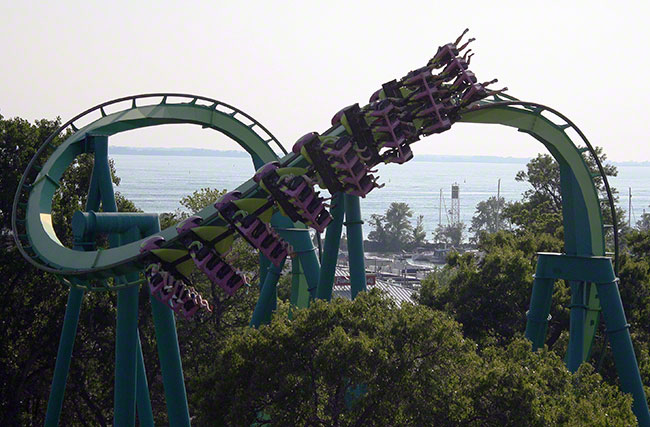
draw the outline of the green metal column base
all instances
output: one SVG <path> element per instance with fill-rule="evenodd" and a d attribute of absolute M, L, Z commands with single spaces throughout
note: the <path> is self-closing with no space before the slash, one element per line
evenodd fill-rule
<path fill-rule="evenodd" d="M 190 419 L 179 347 L 174 315 L 171 309 L 155 298 L 150 296 L 158 351 L 169 421 L 171 426 L 190 426 Z"/>
<path fill-rule="evenodd" d="M 78 288 L 71 287 L 68 299 L 58 350 L 50 394 L 46 413 L 45 426 L 50 427 L 54 427 L 58 425 L 61 411 L 73 348 L 74 344 L 84 291 Z"/>
<path fill-rule="evenodd" d="M 301 263 L 295 257 L 292 261 L 292 276 L 291 305 L 300 308 L 306 308 L 309 306 L 310 296 L 308 290 L 308 286 Z"/>
<path fill-rule="evenodd" d="M 137 378 L 136 395 L 137 413 L 140 426 L 154 427 L 153 414 L 149 392 L 147 379 L 140 338 L 138 333 L 137 348 Z"/>
<path fill-rule="evenodd" d="M 572 372 L 576 372 L 581 364 L 585 361 L 584 347 L 584 334 L 587 309 L 585 298 L 585 282 L 570 281 L 571 291 L 570 320 L 570 332 L 569 345 L 567 355 L 567 368 Z"/>
<path fill-rule="evenodd" d="M 589 257 L 571 256 L 562 254 L 543 253 L 539 254 L 536 272 L 536 280 L 540 279 L 547 280 L 562 279 L 574 282 L 587 282 L 596 283 L 597 289 L 604 318 L 621 385 L 621 390 L 633 396 L 633 411 L 640 425 L 650 427 L 650 414 L 645 394 L 626 319 L 613 267 L 609 257 Z M 584 358 L 584 353 L 576 350 L 574 354 L 581 354 Z M 573 336 L 580 331 L 572 331 Z M 574 345 L 569 341 L 569 349 Z M 583 322 L 584 328 L 590 327 Z M 584 302 L 584 293 L 580 300 Z"/>
<path fill-rule="evenodd" d="M 629 330 L 630 326 L 626 320 L 617 282 L 615 281 L 609 283 L 597 284 L 599 294 L 607 331 L 621 385 L 621 391 L 632 394 L 634 400 L 633 405 L 633 411 L 636 416 L 640 426 L 650 427 L 650 414 L 646 397 L 632 343 Z"/>
<path fill-rule="evenodd" d="M 137 320 L 138 316 L 138 287 L 135 286 L 117 291 L 117 322 L 115 364 L 114 416 L 114 424 L 120 426 L 135 426 L 137 366 L 136 361 L 138 338 Z"/>
<path fill-rule="evenodd" d="M 309 229 L 302 224 L 294 225 L 289 218 L 283 216 L 277 212 L 273 217 L 271 223 L 280 236 L 291 245 L 301 264 L 307 282 L 310 299 L 315 299 L 320 273 L 320 266 L 316 249 L 311 241 Z"/>
<path fill-rule="evenodd" d="M 345 194 L 345 223 L 347 231 L 351 291 L 351 298 L 354 299 L 358 293 L 366 290 L 365 259 L 363 244 L 363 238 L 361 214 L 359 197 Z"/>
<path fill-rule="evenodd" d="M 554 279 L 545 279 L 537 278 L 537 273 L 533 285 L 530 306 L 527 315 L 527 320 L 525 332 L 525 337 L 532 342 L 532 349 L 535 351 L 544 345 L 549 318 L 554 284 Z"/>
<path fill-rule="evenodd" d="M 280 267 L 271 264 L 267 272 L 266 279 L 262 287 L 260 296 L 257 302 L 250 322 L 250 326 L 256 328 L 263 324 L 270 322 L 273 310 L 277 303 L 277 283 L 285 262 L 284 259 Z"/>
<path fill-rule="evenodd" d="M 318 286 L 316 298 L 330 301 L 332 297 L 332 293 L 336 264 L 337 264 L 344 217 L 345 212 L 344 207 L 344 198 L 342 193 L 337 193 L 332 196 L 330 213 L 333 219 L 326 229 L 326 234 Z"/>
<path fill-rule="evenodd" d="M 260 289 L 265 280 L 266 275 L 270 264 L 271 264 L 269 259 L 261 253 L 259 255 L 259 285 Z"/>

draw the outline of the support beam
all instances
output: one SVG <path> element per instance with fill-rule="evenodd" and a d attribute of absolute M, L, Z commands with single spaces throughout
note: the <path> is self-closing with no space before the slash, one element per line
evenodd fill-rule
<path fill-rule="evenodd" d="M 116 337 L 115 368 L 114 409 L 114 424 L 121 426 L 135 426 L 136 395 L 136 380 L 137 376 L 136 361 L 138 338 L 137 320 L 138 316 L 138 287 L 134 286 L 117 291 L 117 314 Z"/>
<path fill-rule="evenodd" d="M 58 426 L 68 376 L 84 291 L 71 286 L 62 330 L 48 403 L 45 422 L 45 426 Z M 85 207 L 87 211 L 98 210 L 101 203 L 106 211 L 117 211 L 110 173 L 110 167 L 108 163 L 108 136 L 87 135 L 85 144 L 87 148 L 86 152 L 95 152 L 94 164 Z M 86 229 L 78 229 L 73 222 L 72 227 L 75 238 L 74 249 L 78 250 L 93 249 L 87 244 L 89 239 L 86 233 Z"/>
<path fill-rule="evenodd" d="M 150 398 L 147 379 L 140 338 L 138 334 L 137 355 L 137 380 L 136 393 L 137 413 L 140 426 L 154 427 L 153 413 Z"/>
<path fill-rule="evenodd" d="M 296 259 L 292 259 L 292 276 L 291 305 L 300 308 L 306 308 L 309 306 L 310 298 L 308 291 L 308 285 L 300 262 Z"/>
<path fill-rule="evenodd" d="M 554 279 L 543 279 L 535 277 L 533 284 L 530 306 L 527 315 L 527 320 L 525 332 L 525 337 L 532 342 L 533 351 L 543 347 L 547 329 L 551 306 L 554 283 Z"/>
<path fill-rule="evenodd" d="M 174 315 L 171 309 L 150 294 L 149 288 L 145 287 L 150 300 L 162 377 L 169 424 L 175 426 L 190 427 L 189 411 L 177 333 Z M 156 232 L 160 231 L 159 221 L 156 221 Z"/>
<path fill-rule="evenodd" d="M 345 215 L 347 234 L 351 291 L 351 296 L 353 300 L 358 293 L 366 290 L 365 259 L 363 244 L 363 238 L 361 214 L 359 197 L 345 194 Z"/>
<path fill-rule="evenodd" d="M 585 301 L 584 284 L 576 289 L 574 282 L 587 282 L 596 283 L 597 290 L 615 362 L 621 385 L 621 391 L 632 394 L 633 400 L 633 411 L 638 421 L 640 426 L 650 426 L 650 414 L 630 334 L 618 288 L 618 280 L 615 276 L 613 267 L 610 258 L 593 256 L 589 257 L 561 254 L 539 253 L 535 281 L 551 281 L 558 279 L 568 280 L 572 282 L 572 301 Z M 530 330 L 532 308 L 541 304 L 533 304 L 533 300 L 541 300 L 549 295 L 536 296 L 536 286 L 534 283 L 533 294 L 526 332 L 526 337 L 533 341 L 533 349 L 539 347 L 539 337 L 535 335 L 535 330 Z M 574 344 L 570 342 L 569 347 L 570 368 L 579 366 L 578 356 L 584 356 L 584 352 L 576 348 L 571 350 Z M 572 340 L 579 331 L 572 331 L 570 337 Z M 532 316 L 539 320 L 541 312 L 537 312 Z M 584 347 L 584 342 L 579 341 L 580 345 Z M 548 286 L 544 289 L 548 292 Z"/>
<path fill-rule="evenodd" d="M 157 344 L 168 416 L 170 425 L 179 426 L 190 426 L 190 421 L 182 366 L 174 316 L 172 310 L 157 299 L 150 296 Z"/>
<path fill-rule="evenodd" d="M 310 235 L 309 229 L 300 223 L 296 227 L 289 218 L 285 217 L 278 212 L 273 217 L 271 223 L 280 236 L 291 245 L 301 264 L 303 272 L 307 281 L 310 299 L 315 299 L 320 273 L 320 264 L 318 258 L 316 249 L 313 244 Z"/>
<path fill-rule="evenodd" d="M 332 222 L 327 226 L 317 293 L 316 297 L 325 300 L 330 301 L 332 297 L 332 293 L 336 264 L 337 264 L 345 210 L 344 201 L 344 197 L 342 193 L 337 193 L 332 196 L 330 212 L 333 218 Z"/>
<path fill-rule="evenodd" d="M 633 397 L 633 411 L 636 416 L 640 426 L 650 426 L 650 414 L 646 397 L 632 343 L 629 330 L 629 325 L 626 320 L 617 282 L 607 283 L 598 283 L 597 287 L 607 331 L 621 385 L 621 390 L 626 393 L 630 393 Z"/>
<path fill-rule="evenodd" d="M 570 334 L 567 358 L 567 368 L 572 372 L 576 372 L 580 365 L 585 361 L 584 347 L 584 335 L 585 321 L 587 309 L 585 298 L 585 283 L 577 281 L 570 281 L 571 293 L 570 318 Z"/>
<path fill-rule="evenodd" d="M 68 299 L 57 355 L 51 389 L 48 402 L 45 422 L 45 426 L 50 427 L 58 426 L 65 390 L 79 318 L 84 291 L 75 287 L 71 287 Z"/>
<path fill-rule="evenodd" d="M 265 323 L 269 323 L 271 318 L 272 312 L 275 308 L 277 303 L 277 283 L 284 265 L 284 260 L 279 268 L 274 265 L 269 267 L 264 284 L 262 286 L 261 292 L 257 302 L 249 325 L 256 328 Z"/>
<path fill-rule="evenodd" d="M 264 283 L 267 272 L 270 265 L 271 264 L 269 259 L 260 252 L 259 257 L 259 286 L 261 290 L 261 288 L 263 283 Z"/>

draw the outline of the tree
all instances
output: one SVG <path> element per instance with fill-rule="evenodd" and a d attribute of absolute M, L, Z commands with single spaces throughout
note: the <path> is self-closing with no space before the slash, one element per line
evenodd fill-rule
<path fill-rule="evenodd" d="M 434 238 L 436 242 L 439 242 L 452 245 L 453 246 L 460 246 L 464 239 L 465 224 L 461 222 L 457 223 L 444 225 L 439 225 L 434 232 Z"/>
<path fill-rule="evenodd" d="M 419 306 L 408 305 L 400 309 L 376 291 L 361 294 L 353 301 L 338 299 L 332 302 L 316 301 L 307 309 L 293 311 L 293 320 L 289 320 L 285 312 L 275 315 L 271 325 L 248 330 L 228 340 L 212 359 L 211 368 L 194 386 L 202 395 L 198 424 L 252 425 L 262 413 L 266 422 L 276 425 L 425 425 L 433 418 L 449 425 L 465 418 L 469 401 L 466 392 L 471 385 L 467 373 L 477 360 L 471 343 L 463 339 L 456 324 L 445 315 Z M 446 380 L 451 373 L 454 381 Z"/>
<path fill-rule="evenodd" d="M 0 316 L 3 332 L 3 344 L 0 348 L 0 425 L 22 425 L 43 424 L 46 406 L 68 293 L 67 288 L 58 279 L 27 264 L 10 240 L 0 247 L 0 274 L 9 286 L 0 287 Z M 73 355 L 62 416 L 67 423 L 105 425 L 111 422 L 113 388 L 107 385 L 113 383 L 114 325 L 114 299 L 108 293 L 89 293 L 84 299 Z M 10 227 L 11 205 L 21 176 L 31 158 L 38 148 L 60 124 L 60 120 L 39 120 L 32 124 L 20 118 L 6 119 L 0 118 L 0 212 L 2 220 L 1 228 L 5 234 Z M 92 169 L 93 155 L 81 155 L 64 174 L 52 205 L 55 230 L 64 244 L 71 244 L 69 221 L 74 211 L 83 207 Z M 132 204 L 118 196 L 118 203 L 123 210 L 133 208 Z M 113 184 L 120 184 L 113 173 Z"/>
<path fill-rule="evenodd" d="M 525 327 L 525 314 L 529 304 L 535 267 L 535 253 L 541 251 L 558 251 L 562 246 L 562 241 L 549 236 L 534 236 L 530 234 L 519 236 L 504 231 L 493 234 L 482 234 L 478 247 L 483 256 L 479 257 L 472 253 L 450 255 L 442 273 L 435 273 L 427 277 L 423 282 L 416 298 L 419 303 L 449 313 L 462 324 L 465 335 L 481 344 L 494 342 L 504 343 L 510 340 Z M 563 283 L 557 282 L 549 336 L 549 346 L 556 342 L 563 329 L 568 323 L 568 311 L 561 305 L 568 302 L 568 289 Z"/>
<path fill-rule="evenodd" d="M 0 287 L 0 317 L 5 338 L 0 349 L 0 425 L 22 425 L 43 424 L 68 292 L 67 287 L 54 277 L 32 267 L 23 260 L 8 233 L 13 197 L 22 173 L 31 157 L 42 143 L 58 126 L 58 121 L 41 120 L 33 124 L 19 118 L 7 120 L 0 119 L 0 165 L 0 216 L 2 220 L 2 243 L 0 247 L 0 274 L 10 286 Z M 69 425 L 108 425 L 112 423 L 115 337 L 115 297 L 113 293 L 93 292 L 84 297 L 61 417 Z M 212 293 L 213 314 L 193 322 L 178 321 L 177 325 L 185 376 L 189 380 L 204 369 L 204 362 L 224 338 L 247 327 L 257 296 L 257 253 L 239 240 L 232 250 L 233 264 L 248 274 L 252 286 L 242 289 L 234 297 L 227 297 L 201 274 L 195 272 L 193 283 L 208 299 Z M 60 187 L 54 196 L 52 208 L 55 230 L 63 244 L 71 245 L 70 219 L 76 210 L 83 210 L 93 165 L 93 154 L 85 154 L 77 157 L 63 175 Z M 140 295 L 139 328 L 156 422 L 162 425 L 168 424 L 164 403 L 164 395 L 148 296 L 143 287 Z M 203 189 L 184 198 L 181 203 L 185 210 L 161 216 L 163 226 L 170 226 L 213 201 L 223 192 Z M 116 197 L 119 211 L 135 211 L 136 207 L 117 192 Z M 120 185 L 111 160 L 110 163 L 113 185 Z M 190 409 L 194 413 L 194 400 L 189 389 Z"/>
<path fill-rule="evenodd" d="M 379 248 L 384 252 L 398 252 L 412 247 L 417 240 L 417 244 L 421 244 L 424 240 L 425 235 L 423 229 L 423 216 L 419 217 L 415 229 L 409 220 L 414 215 L 411 209 L 406 203 L 398 202 L 393 202 L 384 215 L 375 214 L 371 215 L 370 223 L 373 229 L 368 235 L 368 239 L 377 243 Z"/>
<path fill-rule="evenodd" d="M 605 426 L 614 425 L 636 425 L 636 420 L 631 411 L 631 399 L 629 395 L 623 395 L 616 386 L 604 383 L 599 375 L 594 373 L 591 365 L 582 365 L 574 375 L 568 372 L 561 357 L 545 348 L 531 353 L 529 340 L 516 339 L 504 347 L 490 346 L 482 352 L 482 368 L 478 376 L 473 398 L 473 414 L 472 425 L 491 426 L 516 425 L 537 426 L 560 425 L 578 426 L 591 425 Z"/>
<path fill-rule="evenodd" d="M 411 246 L 415 248 L 424 244 L 426 237 L 426 232 L 424 229 L 424 215 L 419 215 L 417 219 L 416 225 L 413 229 Z"/>
<path fill-rule="evenodd" d="M 388 234 L 386 227 L 386 223 L 385 216 L 377 214 L 372 214 L 369 223 L 373 229 L 368 235 L 368 239 L 371 241 L 377 242 L 380 248 L 387 248 L 388 243 L 389 239 Z"/>
<path fill-rule="evenodd" d="M 560 171 L 558 163 L 548 154 L 540 154 L 526 165 L 526 170 L 518 172 L 515 179 L 520 182 L 528 182 L 532 187 L 524 192 L 522 201 L 515 202 L 505 207 L 504 216 L 516 227 L 536 233 L 546 233 L 553 234 L 562 229 L 562 209 Z M 596 147 L 595 151 L 602 163 L 604 171 L 607 176 L 616 176 L 618 172 L 616 166 L 606 163 L 607 157 L 601 147 Z M 594 174 L 598 174 L 598 167 L 592 157 L 587 151 L 582 155 L 590 171 Z M 594 177 L 594 183 L 602 199 L 606 196 L 604 182 L 600 176 Z M 612 223 L 612 216 L 607 202 L 603 201 L 600 206 L 606 223 Z M 617 214 L 619 230 L 625 228 L 622 212 L 619 208 Z M 612 189 L 612 193 L 616 194 L 616 190 Z"/>
<path fill-rule="evenodd" d="M 274 317 L 271 324 L 257 329 L 248 329 L 230 338 L 210 356 L 207 371 L 191 385 L 201 396 L 196 422 L 200 425 L 249 425 L 256 423 L 273 425 L 318 426 L 326 425 L 343 426 L 374 425 L 378 426 L 467 425 L 473 426 L 522 425 L 538 426 L 568 424 L 626 425 L 634 422 L 630 399 L 587 368 L 573 375 L 567 371 L 560 357 L 546 350 L 531 353 L 529 342 L 517 338 L 505 348 L 490 346 L 477 353 L 475 344 L 460 333 L 460 326 L 446 314 L 423 306 L 404 304 L 398 307 L 375 290 L 359 295 L 354 301 L 339 299 L 332 302 L 317 301 L 308 308 L 294 311 L 292 321 L 286 315 L 286 309 Z"/>
<path fill-rule="evenodd" d="M 478 234 L 482 231 L 490 233 L 494 233 L 500 230 L 509 229 L 510 225 L 508 219 L 503 214 L 504 209 L 507 205 L 505 199 L 501 197 L 497 200 L 497 196 L 491 196 L 486 200 L 479 202 L 476 207 L 476 211 L 471 224 L 469 231 L 475 235 L 475 239 L 478 239 Z"/>
<path fill-rule="evenodd" d="M 650 229 L 650 213 L 648 213 L 644 212 L 639 220 L 636 225 L 636 228 L 641 231 L 649 231 Z"/>
<path fill-rule="evenodd" d="M 10 219 L 13 200 L 13 196 L 17 188 L 18 183 L 28 163 L 40 146 L 60 125 L 60 119 L 36 121 L 33 125 L 21 118 L 5 119 L 0 114 L 0 188 L 2 192 L 0 203 L 0 217 L 2 228 L 10 229 Z"/>

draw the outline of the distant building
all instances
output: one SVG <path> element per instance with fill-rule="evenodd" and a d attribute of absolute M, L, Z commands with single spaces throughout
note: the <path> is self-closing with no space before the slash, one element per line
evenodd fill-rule
<path fill-rule="evenodd" d="M 369 290 L 375 288 L 379 289 L 387 294 L 387 296 L 397 303 L 398 305 L 404 302 L 414 303 L 412 295 L 414 291 L 410 288 L 399 285 L 389 283 L 381 280 L 377 280 L 375 274 L 366 274 L 367 289 Z M 351 291 L 349 273 L 346 269 L 337 267 L 335 277 L 333 289 L 333 297 L 339 297 L 349 299 L 351 299 Z"/>

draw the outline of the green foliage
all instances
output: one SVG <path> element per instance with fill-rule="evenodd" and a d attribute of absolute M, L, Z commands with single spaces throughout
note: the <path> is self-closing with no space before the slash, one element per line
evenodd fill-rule
<path fill-rule="evenodd" d="M 556 234 L 562 229 L 560 168 L 558 163 L 548 154 L 540 154 L 526 165 L 526 170 L 518 172 L 515 179 L 520 182 L 527 182 L 532 187 L 524 192 L 523 199 L 506 206 L 504 210 L 504 217 L 516 227 L 535 234 L 545 233 Z M 606 163 L 607 157 L 601 147 L 596 147 L 595 150 L 603 166 L 604 171 L 607 176 L 616 176 L 618 172 L 615 166 Z M 584 153 L 583 157 L 591 173 L 598 173 L 597 165 L 589 153 Z M 602 202 L 601 208 L 605 223 L 612 223 L 610 207 L 606 202 Z M 593 179 L 601 198 L 605 198 L 606 194 L 603 179 L 599 176 Z M 617 214 L 619 230 L 625 227 L 622 212 L 619 208 Z M 616 200 L 616 190 L 612 189 Z"/>
<path fill-rule="evenodd" d="M 215 203 L 217 199 L 228 191 L 209 188 L 206 187 L 195 191 L 191 194 L 184 197 L 179 201 L 183 209 L 178 209 L 174 212 L 168 213 L 162 213 L 160 216 L 161 229 L 167 228 L 185 219 L 204 208 Z"/>
<path fill-rule="evenodd" d="M 206 370 L 193 386 L 201 396 L 197 425 L 250 425 L 255 422 L 274 425 L 346 426 L 361 425 L 391 426 L 522 425 L 627 425 L 634 422 L 630 398 L 621 394 L 615 387 L 602 384 L 599 377 L 586 367 L 574 375 L 568 372 L 559 357 L 548 351 L 531 352 L 528 341 L 517 339 L 505 348 L 490 346 L 478 354 L 474 343 L 462 336 L 460 326 L 443 313 L 407 303 L 399 307 L 373 290 L 352 301 L 338 299 L 330 303 L 316 301 L 310 308 L 294 312 L 293 320 L 289 320 L 284 311 L 276 315 L 270 325 L 233 335 L 211 358 Z"/>
<path fill-rule="evenodd" d="M 373 229 L 368 235 L 368 239 L 377 243 L 382 252 L 397 252 L 414 247 L 423 243 L 426 236 L 423 226 L 423 217 L 419 216 L 415 227 L 411 224 L 410 219 L 414 215 L 411 209 L 406 203 L 398 202 L 393 202 L 384 215 L 375 214 L 371 215 L 370 223 Z"/>
<path fill-rule="evenodd" d="M 476 212 L 472 219 L 472 223 L 469 231 L 475 235 L 476 239 L 479 233 L 483 231 L 490 233 L 494 233 L 500 230 L 511 229 L 508 218 L 503 215 L 503 211 L 508 204 L 506 203 L 505 199 L 501 197 L 497 200 L 497 196 L 490 196 L 487 200 L 479 202 L 476 207 Z"/>
<path fill-rule="evenodd" d="M 502 343 L 508 341 L 525 327 L 525 315 L 529 302 L 535 265 L 534 254 L 539 251 L 551 251 L 561 249 L 562 242 L 549 236 L 540 239 L 528 234 L 520 237 L 506 231 L 493 234 L 482 234 L 478 249 L 484 255 L 480 257 L 472 253 L 462 255 L 451 254 L 443 276 L 439 273 L 430 275 L 424 280 L 416 297 L 419 303 L 450 313 L 462 324 L 465 335 L 481 344 L 495 341 Z M 549 345 L 555 343 L 562 329 L 568 322 L 567 312 L 560 304 L 568 302 L 568 290 L 561 282 L 556 287 L 550 332 Z"/>
<path fill-rule="evenodd" d="M 456 247 L 461 245 L 464 240 L 465 234 L 465 230 L 466 226 L 463 222 L 459 222 L 459 223 L 443 225 L 439 225 L 434 232 L 434 241 L 442 243 L 449 244 Z"/>
<path fill-rule="evenodd" d="M 10 218 L 14 195 L 23 172 L 30 160 L 44 141 L 60 126 L 60 119 L 50 120 L 43 119 L 31 124 L 26 120 L 20 118 L 4 119 L 0 114 L 0 187 L 2 194 L 0 201 L 0 228 L 10 228 Z"/>
<path fill-rule="evenodd" d="M 531 426 L 565 425 L 576 426 L 623 426 L 636 424 L 636 420 L 631 411 L 631 398 L 622 394 L 615 386 L 604 384 L 590 365 L 584 365 L 574 374 L 569 373 L 560 357 L 553 353 L 544 349 L 534 353 L 530 351 L 530 342 L 519 338 L 505 347 L 489 347 L 483 351 L 483 369 L 478 373 L 475 391 L 474 409 L 475 417 L 472 424 L 484 426 L 500 426 L 504 425 Z"/>
<path fill-rule="evenodd" d="M 0 316 L 3 332 L 3 344 L 0 349 L 0 425 L 20 425 L 43 424 L 44 416 L 67 299 L 68 291 L 55 277 L 37 270 L 25 262 L 10 240 L 0 246 L 0 274 L 7 285 L 0 287 Z M 111 423 L 112 403 L 115 304 L 113 295 L 102 293 L 91 293 L 84 298 L 62 415 L 67 424 L 84 424 L 106 425 Z M 39 120 L 32 124 L 19 118 L 4 120 L 0 117 L 0 147 L 2 167 L 0 171 L 0 206 L 3 231 L 8 228 L 13 197 L 22 173 L 36 150 L 58 126 L 60 121 Z M 69 221 L 75 210 L 83 208 L 93 159 L 89 154 L 79 157 L 65 173 L 52 204 L 55 228 L 63 243 L 71 244 Z M 134 208 L 130 202 L 118 197 L 119 208 L 125 210 Z M 114 184 L 120 183 L 114 175 Z"/>
<path fill-rule="evenodd" d="M 637 229 L 641 231 L 650 231 L 650 213 L 646 213 L 644 212 L 639 220 L 636 225 Z"/>
<path fill-rule="evenodd" d="M 419 215 L 417 219 L 415 227 L 413 229 L 411 246 L 416 247 L 420 246 L 426 243 L 426 232 L 424 229 L 424 225 L 423 223 L 424 219 L 424 215 Z"/>
<path fill-rule="evenodd" d="M 376 292 L 369 292 L 358 297 L 355 301 L 337 300 L 331 303 L 317 301 L 308 309 L 295 311 L 292 321 L 283 313 L 275 316 L 271 325 L 249 330 L 228 340 L 214 357 L 211 367 L 195 387 L 202 390 L 199 424 L 251 425 L 261 413 L 274 425 L 427 425 L 433 418 L 450 424 L 463 420 L 469 401 L 465 392 L 470 386 L 465 368 L 477 362 L 472 343 L 463 339 L 457 326 L 443 314 L 430 311 L 423 307 L 410 305 L 399 309 Z M 352 404 L 349 400 L 358 390 L 363 392 Z"/>
<path fill-rule="evenodd" d="M 557 229 L 562 228 L 560 171 L 559 166 L 555 160 L 548 154 L 540 154 L 526 165 L 526 171 L 519 171 L 515 177 L 516 181 L 529 183 L 532 187 L 524 192 L 522 201 L 518 201 L 504 207 L 504 215 L 513 225 L 536 234 L 543 233 L 553 234 Z"/>

